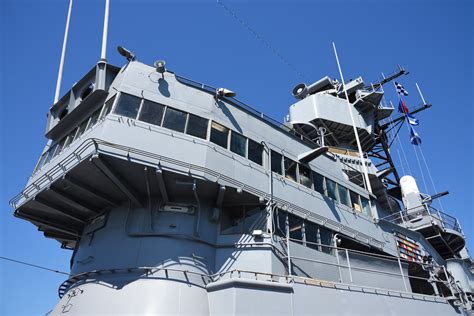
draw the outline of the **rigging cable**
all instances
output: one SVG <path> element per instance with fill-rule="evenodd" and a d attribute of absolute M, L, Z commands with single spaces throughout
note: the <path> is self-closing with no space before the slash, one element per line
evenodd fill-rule
<path fill-rule="evenodd" d="M 419 158 L 416 148 L 418 145 L 412 144 L 412 145 L 415 155 L 418 165 L 422 179 L 424 186 L 426 195 L 427 193 L 428 195 L 428 189 L 425 178 L 424 174 Z M 409 134 L 410 136 L 410 128 L 409 123 L 406 124 L 407 128 Z"/>
<path fill-rule="evenodd" d="M 280 59 L 281 63 L 282 62 L 295 72 L 300 78 L 304 79 L 306 78 L 301 72 L 297 70 L 295 66 L 288 61 L 271 43 L 258 33 L 247 23 L 243 20 L 231 9 L 220 0 L 217 0 L 217 4 L 218 4 L 242 26 L 246 29 L 260 42 Z"/>
<path fill-rule="evenodd" d="M 431 174 L 430 169 L 425 158 L 421 145 L 420 143 L 420 152 L 425 166 L 427 170 L 430 181 L 433 187 L 435 195 L 438 191 L 437 190 Z M 444 208 L 440 198 L 439 200 L 438 198 L 438 203 L 442 211 L 444 212 Z"/>
<path fill-rule="evenodd" d="M 6 257 L 0 256 L 0 260 L 1 259 L 15 263 L 24 265 L 52 272 L 69 276 L 70 275 L 69 273 L 58 270 L 53 269 L 42 266 L 37 265 L 22 261 Z"/>
<path fill-rule="evenodd" d="M 408 175 L 407 174 L 403 165 L 404 161 L 410 175 L 412 172 L 406 156 L 403 144 L 400 140 L 398 133 L 399 132 L 395 132 L 391 131 L 388 133 L 392 134 L 395 133 L 395 136 L 391 136 L 395 138 L 394 143 L 398 143 L 397 151 L 400 161 L 404 175 Z M 401 149 L 404 160 L 403 162 L 402 159 L 398 150 L 398 146 Z M 393 121 L 392 116 L 391 114 L 389 119 L 392 124 L 393 124 Z"/>

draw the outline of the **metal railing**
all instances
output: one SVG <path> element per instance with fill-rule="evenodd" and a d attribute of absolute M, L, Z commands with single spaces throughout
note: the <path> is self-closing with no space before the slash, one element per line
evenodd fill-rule
<path fill-rule="evenodd" d="M 414 263 L 412 261 L 397 257 L 372 253 L 316 243 L 296 239 L 288 238 L 288 240 L 305 246 L 310 245 L 328 250 L 334 257 L 334 262 L 296 256 L 292 255 L 290 259 L 294 266 L 297 261 L 311 262 L 335 267 L 340 283 L 356 284 L 354 279 L 363 277 L 364 273 L 398 278 L 406 293 L 411 291 L 409 285 L 411 280 L 418 280 L 430 283 L 434 281 L 432 279 L 418 276 L 410 275 L 404 272 L 404 266 Z M 452 289 L 450 284 L 447 272 L 444 266 L 438 266 L 436 267 L 432 264 L 417 262 L 425 269 L 433 269 L 435 268 L 442 269 L 446 280 L 436 280 L 437 283 L 443 283 L 447 288 Z M 368 267 L 366 265 L 373 265 L 379 267 L 387 266 L 385 270 Z M 379 278 L 373 278 L 374 282 L 379 282 Z M 366 266 L 360 264 L 360 262 L 364 262 Z"/>
<path fill-rule="evenodd" d="M 425 217 L 429 217 L 432 223 L 439 223 L 443 229 L 448 229 L 456 231 L 460 233 L 464 236 L 463 231 L 459 222 L 456 218 L 437 209 L 430 205 L 423 205 L 419 210 L 413 211 L 410 209 L 406 209 L 396 213 L 387 216 L 380 219 L 393 223 L 397 224 L 408 223 L 414 223 L 418 219 Z"/>
<path fill-rule="evenodd" d="M 103 154 L 114 157 L 123 156 L 144 164 L 151 164 L 143 158 L 151 159 L 154 166 L 164 163 L 190 170 L 204 173 L 213 178 L 218 179 L 227 185 L 233 186 L 260 197 L 270 199 L 269 193 L 234 179 L 233 177 L 227 176 L 211 169 L 154 153 L 148 152 L 140 149 L 112 143 L 99 139 L 89 138 L 82 143 L 71 153 L 58 163 L 52 167 L 30 184 L 21 192 L 10 200 L 10 204 L 12 208 L 16 209 L 21 205 L 32 198 L 41 191 L 46 189 L 55 181 L 59 179 L 68 171 L 83 161 L 95 155 Z M 275 203 L 286 206 L 289 211 L 300 217 L 309 219 L 317 224 L 321 225 L 338 232 L 343 231 L 350 232 L 353 238 L 374 246 L 378 248 L 382 247 L 384 243 L 368 235 L 350 228 L 299 206 L 281 198 L 274 196 L 272 198 Z"/>
<path fill-rule="evenodd" d="M 94 270 L 73 275 L 61 284 L 58 290 L 60 298 L 71 288 L 89 282 L 95 282 L 97 278 L 104 278 L 121 273 L 138 274 L 140 278 L 147 278 L 177 280 L 195 283 L 204 287 L 214 282 L 231 279 L 244 279 L 257 281 L 290 284 L 295 283 L 341 289 L 380 293 L 387 295 L 404 296 L 426 300 L 439 301 L 446 301 L 440 292 L 433 295 L 412 292 L 408 285 L 411 279 L 416 279 L 428 282 L 433 281 L 422 277 L 405 275 L 402 265 L 409 262 L 400 258 L 352 250 L 325 245 L 320 246 L 332 248 L 338 263 L 327 261 L 294 256 L 289 259 L 294 262 L 301 261 L 307 261 L 320 264 L 330 265 L 339 271 L 339 280 L 325 280 L 307 275 L 303 276 L 292 273 L 280 274 L 240 269 L 234 269 L 212 274 L 181 269 L 164 267 L 150 267 L 118 268 Z M 354 281 L 359 277 L 358 272 L 369 273 L 377 276 L 384 275 L 399 278 L 403 283 L 403 290 L 364 284 Z M 400 273 L 358 266 L 351 263 L 350 258 L 359 259 L 361 254 L 368 257 L 368 262 L 375 260 L 387 260 L 399 266 Z M 453 293 L 446 268 L 440 267 L 447 280 L 436 280 L 436 283 L 442 283 Z M 230 247 L 241 248 L 236 245 L 227 245 Z M 303 242 L 300 240 L 289 239 L 292 241 Z M 271 247 L 278 248 L 273 243 Z M 245 244 L 251 246 L 253 242 Z M 344 275 L 343 271 L 349 272 Z M 348 279 L 343 278 L 348 275 Z"/>

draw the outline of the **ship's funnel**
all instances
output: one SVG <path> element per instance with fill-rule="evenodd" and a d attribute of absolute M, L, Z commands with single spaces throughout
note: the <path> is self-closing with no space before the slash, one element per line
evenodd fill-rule
<path fill-rule="evenodd" d="M 415 179 L 411 176 L 403 176 L 400 180 L 400 184 L 403 202 L 406 209 L 408 213 L 412 213 L 419 210 L 422 205 L 422 198 Z"/>

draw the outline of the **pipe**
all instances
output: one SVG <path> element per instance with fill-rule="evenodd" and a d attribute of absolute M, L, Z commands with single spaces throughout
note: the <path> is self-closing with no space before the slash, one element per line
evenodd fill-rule
<path fill-rule="evenodd" d="M 199 198 L 197 192 L 197 187 L 196 180 L 193 181 L 193 186 L 192 188 L 197 205 L 197 215 L 195 231 L 195 235 L 198 236 L 199 236 L 199 228 L 200 224 L 201 210 Z"/>
<path fill-rule="evenodd" d="M 108 30 L 109 10 L 109 0 L 106 0 L 105 3 L 104 23 L 103 30 L 102 44 L 101 55 L 101 61 L 106 62 L 106 54 L 107 42 Z"/>
<path fill-rule="evenodd" d="M 70 20 L 72 9 L 73 0 L 70 0 L 69 3 L 68 13 L 67 17 L 65 30 L 62 49 L 59 68 L 57 81 L 54 100 L 54 104 L 58 103 L 60 91 L 62 78 L 64 62 L 67 45 Z"/>
<path fill-rule="evenodd" d="M 339 70 L 344 91 L 351 120 L 353 126 L 353 130 L 356 140 L 359 154 L 361 161 L 364 176 L 368 191 L 372 195 L 372 190 L 368 174 L 368 170 L 364 160 L 364 158 L 361 145 L 354 118 L 352 111 L 352 107 L 348 97 L 348 95 L 343 75 L 338 56 L 335 44 L 333 41 L 333 47 L 337 63 Z M 369 200 L 369 204 L 371 207 L 370 200 Z"/>

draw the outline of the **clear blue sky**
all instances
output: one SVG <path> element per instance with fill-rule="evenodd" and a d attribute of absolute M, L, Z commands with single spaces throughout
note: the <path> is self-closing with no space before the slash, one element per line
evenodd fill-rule
<path fill-rule="evenodd" d="M 116 45 L 122 44 L 135 52 L 139 60 L 149 64 L 158 59 L 165 59 L 169 69 L 181 75 L 216 86 L 224 86 L 237 92 L 239 98 L 279 120 L 285 116 L 288 107 L 294 100 L 290 94 L 294 85 L 302 81 L 310 83 L 325 75 L 339 77 L 330 42 L 336 41 L 346 79 L 362 75 L 368 82 L 378 80 L 381 72 L 390 73 L 398 63 L 410 71 L 410 75 L 400 80 L 411 94 L 405 99 L 410 107 L 420 102 L 414 83 L 418 82 L 426 98 L 434 107 L 416 116 L 422 121 L 417 130 L 423 140 L 423 149 L 438 190 L 450 190 L 450 195 L 443 199 L 444 210 L 461 219 L 471 249 L 474 253 L 473 188 L 473 77 L 474 9 L 472 1 L 414 1 L 236 1 L 223 1 L 267 41 L 305 77 L 301 79 L 293 70 L 214 1 L 127 1 L 111 0 L 111 10 L 108 61 L 121 66 L 125 60 L 116 53 Z M 60 248 L 56 241 L 47 239 L 31 224 L 13 217 L 8 200 L 21 191 L 36 162 L 45 143 L 44 133 L 47 110 L 52 105 L 67 7 L 67 0 L 0 0 L 0 98 L 1 112 L 0 255 L 11 257 L 67 271 L 71 252 Z M 57 302 L 57 287 L 65 278 L 60 275 L 0 261 L 0 315 L 37 315 L 47 313 Z M 99 58 L 103 9 L 103 1 L 75 0 L 62 91 L 66 91 L 90 69 Z M 418 166 L 405 129 L 400 136 L 413 173 L 422 189 Z M 390 86 L 386 88 L 388 99 L 397 99 Z"/>

